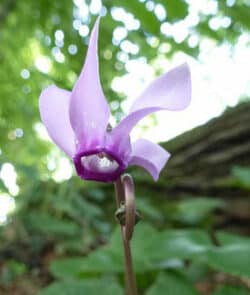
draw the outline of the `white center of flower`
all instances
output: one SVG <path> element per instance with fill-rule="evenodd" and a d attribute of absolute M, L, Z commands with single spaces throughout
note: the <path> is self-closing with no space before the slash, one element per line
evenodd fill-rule
<path fill-rule="evenodd" d="M 104 153 L 99 153 L 101 154 L 96 154 L 87 156 L 83 156 L 81 159 L 81 163 L 83 167 L 90 171 L 98 173 L 111 173 L 117 170 L 119 166 L 119 164 L 113 159 L 108 156 Z"/>

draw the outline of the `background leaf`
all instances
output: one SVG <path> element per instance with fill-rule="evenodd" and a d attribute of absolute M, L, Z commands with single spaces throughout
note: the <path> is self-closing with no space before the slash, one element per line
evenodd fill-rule
<path fill-rule="evenodd" d="M 66 295 L 78 295 L 83 294 L 95 295 L 101 292 L 104 295 L 114 295 L 112 294 L 122 295 L 123 293 L 122 289 L 117 283 L 114 279 L 104 278 L 100 279 L 78 280 L 69 280 L 51 284 L 50 286 L 40 292 L 39 291 L 39 295 L 59 295 L 57 294 Z"/>
<path fill-rule="evenodd" d="M 173 273 L 160 273 L 156 280 L 155 284 L 147 291 L 146 295 L 154 295 L 163 294 L 180 295 L 180 294 L 187 295 L 198 295 L 197 291 L 192 287 L 191 283 L 190 283 L 184 278 Z"/>

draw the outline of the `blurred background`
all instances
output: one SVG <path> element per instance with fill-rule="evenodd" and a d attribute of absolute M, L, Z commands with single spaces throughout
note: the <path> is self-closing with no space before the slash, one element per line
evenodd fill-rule
<path fill-rule="evenodd" d="M 250 65 L 250 0 L 134 0 L 128 1 L 102 0 L 0 0 L 0 6 L 0 294 L 78 295 L 83 294 L 123 294 L 123 259 L 119 233 L 114 216 L 115 206 L 113 185 L 81 181 L 75 174 L 72 163 L 50 140 L 40 120 L 38 108 L 38 100 L 41 90 L 52 83 L 70 90 L 74 84 L 83 64 L 90 32 L 97 15 L 102 14 L 99 38 L 100 75 L 104 91 L 112 109 L 112 125 L 116 124 L 125 114 L 133 100 L 148 83 L 163 72 L 185 61 L 190 64 L 193 86 L 193 100 L 187 110 L 177 113 L 165 112 L 145 118 L 133 131 L 132 140 L 142 137 L 162 144 L 173 156 L 156 184 L 142 169 L 130 168 L 136 184 L 136 200 L 143 219 L 137 226 L 133 242 L 134 261 L 140 294 L 153 295 L 162 294 L 177 295 L 208 294 L 219 295 L 250 294 Z"/>

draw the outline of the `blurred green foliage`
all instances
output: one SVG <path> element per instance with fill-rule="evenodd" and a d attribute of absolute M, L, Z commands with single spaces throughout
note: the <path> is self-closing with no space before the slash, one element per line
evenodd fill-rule
<path fill-rule="evenodd" d="M 91 29 L 96 16 L 89 14 L 83 18 L 79 9 L 81 1 L 71 1 L 65 0 L 59 1 L 39 0 L 35 1 L 29 0 L 20 1 L 12 0 L 3 0 L 0 9 L 0 40 L 1 44 L 0 53 L 0 79 L 1 83 L 0 118 L 0 147 L 2 151 L 1 161 L 9 161 L 24 165 L 35 165 L 40 172 L 46 170 L 46 156 L 50 146 L 41 140 L 34 125 L 39 122 L 38 109 L 38 98 L 42 88 L 54 82 L 64 88 L 71 89 L 82 66 L 88 37 L 81 37 L 79 33 L 73 26 L 77 27 L 77 21 Z M 201 11 L 196 22 L 190 24 L 188 28 L 188 34 L 181 43 L 177 43 L 171 34 L 165 35 L 161 31 L 165 24 L 171 25 L 191 18 L 189 4 L 183 0 L 161 1 L 151 1 L 152 10 L 147 2 L 135 0 L 131 1 L 108 0 L 103 2 L 107 14 L 102 20 L 100 30 L 99 50 L 101 79 L 104 91 L 109 101 L 121 101 L 123 94 L 114 93 L 110 86 L 114 77 L 123 75 L 126 71 L 126 64 L 118 59 L 118 53 L 122 53 L 121 42 L 116 45 L 112 45 L 112 33 L 116 27 L 124 27 L 124 21 L 118 19 L 114 20 L 111 16 L 115 9 L 122 8 L 140 22 L 140 28 L 129 30 L 126 39 L 139 46 L 139 51 L 135 54 L 128 53 L 128 59 L 132 60 L 139 57 L 145 57 L 149 64 L 158 56 L 165 55 L 167 59 L 177 52 L 184 52 L 195 57 L 199 55 L 200 49 L 199 45 L 204 38 L 212 38 L 216 44 L 228 42 L 233 46 L 244 32 L 249 30 L 248 16 L 250 12 L 250 8 L 247 1 L 232 1 L 210 1 L 218 6 L 218 13 Z M 228 18 L 229 27 L 219 26 L 216 30 L 211 28 L 211 22 L 216 18 Z M 166 11 L 166 18 L 159 20 L 153 9 L 155 5 L 160 5 Z M 39 59 L 49 65 L 50 70 L 48 73 L 39 71 L 37 65 Z M 55 37 L 56 30 L 62 30 L 65 35 L 61 44 Z M 195 35 L 198 39 L 196 46 L 190 46 L 188 40 Z M 75 55 L 70 54 L 69 45 L 76 45 L 77 51 Z M 160 50 L 159 44 L 165 44 L 168 49 L 165 53 Z M 19 138 L 17 128 L 21 128 L 24 133 L 23 137 Z M 113 110 L 119 118 L 120 108 Z M 85 3 L 90 4 L 91 0 Z"/>
<path fill-rule="evenodd" d="M 67 89 L 71 89 L 82 66 L 88 42 L 88 36 L 82 37 L 76 27 L 86 25 L 90 30 L 97 16 L 90 13 L 82 18 L 79 7 L 84 1 L 14 0 L 1 0 L 0 8 L 0 169 L 6 161 L 15 167 L 20 192 L 16 198 L 16 210 L 0 228 L 0 282 L 6 294 L 13 294 L 12 284 L 18 284 L 18 277 L 40 278 L 39 288 L 49 286 L 39 293 L 45 295 L 60 294 L 64 295 L 97 294 L 102 290 L 106 294 L 123 294 L 123 263 L 119 231 L 115 228 L 113 216 L 114 207 L 112 187 L 83 182 L 74 177 L 64 182 L 57 183 L 52 178 L 62 156 L 52 144 L 43 138 L 38 109 L 38 98 L 42 89 L 52 83 Z M 144 187 L 138 187 L 138 207 L 149 224 L 144 221 L 137 227 L 133 244 L 135 267 L 141 294 L 153 295 L 160 294 L 198 294 L 197 283 L 210 277 L 211 271 L 235 276 L 239 280 L 234 284 L 223 283 L 211 295 L 248 294 L 240 279 L 250 278 L 250 239 L 221 232 L 215 234 L 219 247 L 212 243 L 211 231 L 214 223 L 214 212 L 224 207 L 224 200 L 201 196 L 197 198 L 188 195 L 183 199 L 164 203 L 156 191 L 153 199 Z M 119 58 L 120 53 L 125 53 L 126 61 L 143 57 L 151 65 L 159 55 L 169 59 L 176 53 L 182 52 L 197 58 L 201 51 L 200 42 L 207 38 L 212 39 L 215 47 L 225 42 L 233 48 L 242 34 L 249 32 L 250 24 L 249 20 L 250 8 L 248 1 L 210 1 L 219 7 L 216 13 L 200 11 L 197 21 L 188 26 L 188 34 L 182 42 L 177 42 L 174 35 L 163 33 L 164 26 L 180 23 L 190 18 L 191 1 L 177 0 L 133 1 L 103 0 L 105 16 L 101 22 L 99 43 L 100 71 L 103 88 L 109 102 L 115 102 L 112 112 L 118 120 L 121 115 L 119 104 L 124 97 L 124 93 L 115 93 L 111 86 L 113 79 L 126 73 L 126 63 Z M 139 21 L 139 28 L 127 30 L 127 40 L 139 46 L 138 53 L 127 53 L 122 51 L 121 42 L 112 43 L 114 28 L 125 25 L 123 20 L 111 17 L 116 9 L 123 9 L 131 17 Z M 249 190 L 249 168 L 235 167 L 232 173 L 232 185 Z M 215 17 L 229 19 L 229 25 L 212 29 L 211 22 Z M 160 18 L 150 6 L 162 8 L 166 13 L 166 18 Z M 61 44 L 54 34 L 59 30 L 63 31 L 64 37 Z M 0 193 L 9 193 L 8 189 L 0 178 Z M 199 41 L 193 46 L 189 41 L 195 35 Z M 47 165 L 52 158 L 55 168 Z M 85 1 L 88 7 L 95 1 Z"/>

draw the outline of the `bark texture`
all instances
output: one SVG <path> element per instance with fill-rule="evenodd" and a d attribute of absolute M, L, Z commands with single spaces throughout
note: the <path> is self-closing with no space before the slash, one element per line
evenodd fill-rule
<path fill-rule="evenodd" d="M 164 177 L 175 179 L 173 185 L 175 189 L 190 191 L 194 193 L 202 194 L 206 193 L 219 194 L 226 189 L 231 173 L 232 167 L 236 165 L 245 166 L 250 166 L 250 103 L 243 103 L 238 106 L 228 110 L 221 116 L 212 120 L 206 124 L 196 128 L 162 145 L 174 155 L 164 172 Z"/>
<path fill-rule="evenodd" d="M 142 177 L 140 181 L 155 193 L 171 199 L 182 198 L 190 196 L 204 196 L 220 198 L 224 199 L 226 206 L 220 213 L 220 221 L 217 225 L 224 228 L 231 227 L 239 227 L 245 232 L 249 231 L 250 225 L 250 190 L 245 188 L 234 185 L 234 179 L 232 176 L 232 170 L 234 166 L 250 167 L 250 102 L 245 102 L 234 108 L 227 109 L 224 114 L 217 118 L 213 119 L 204 125 L 196 128 L 177 137 L 170 141 L 163 144 L 166 149 L 170 151 L 173 156 L 166 167 L 161 176 L 159 183 L 147 182 Z"/>

